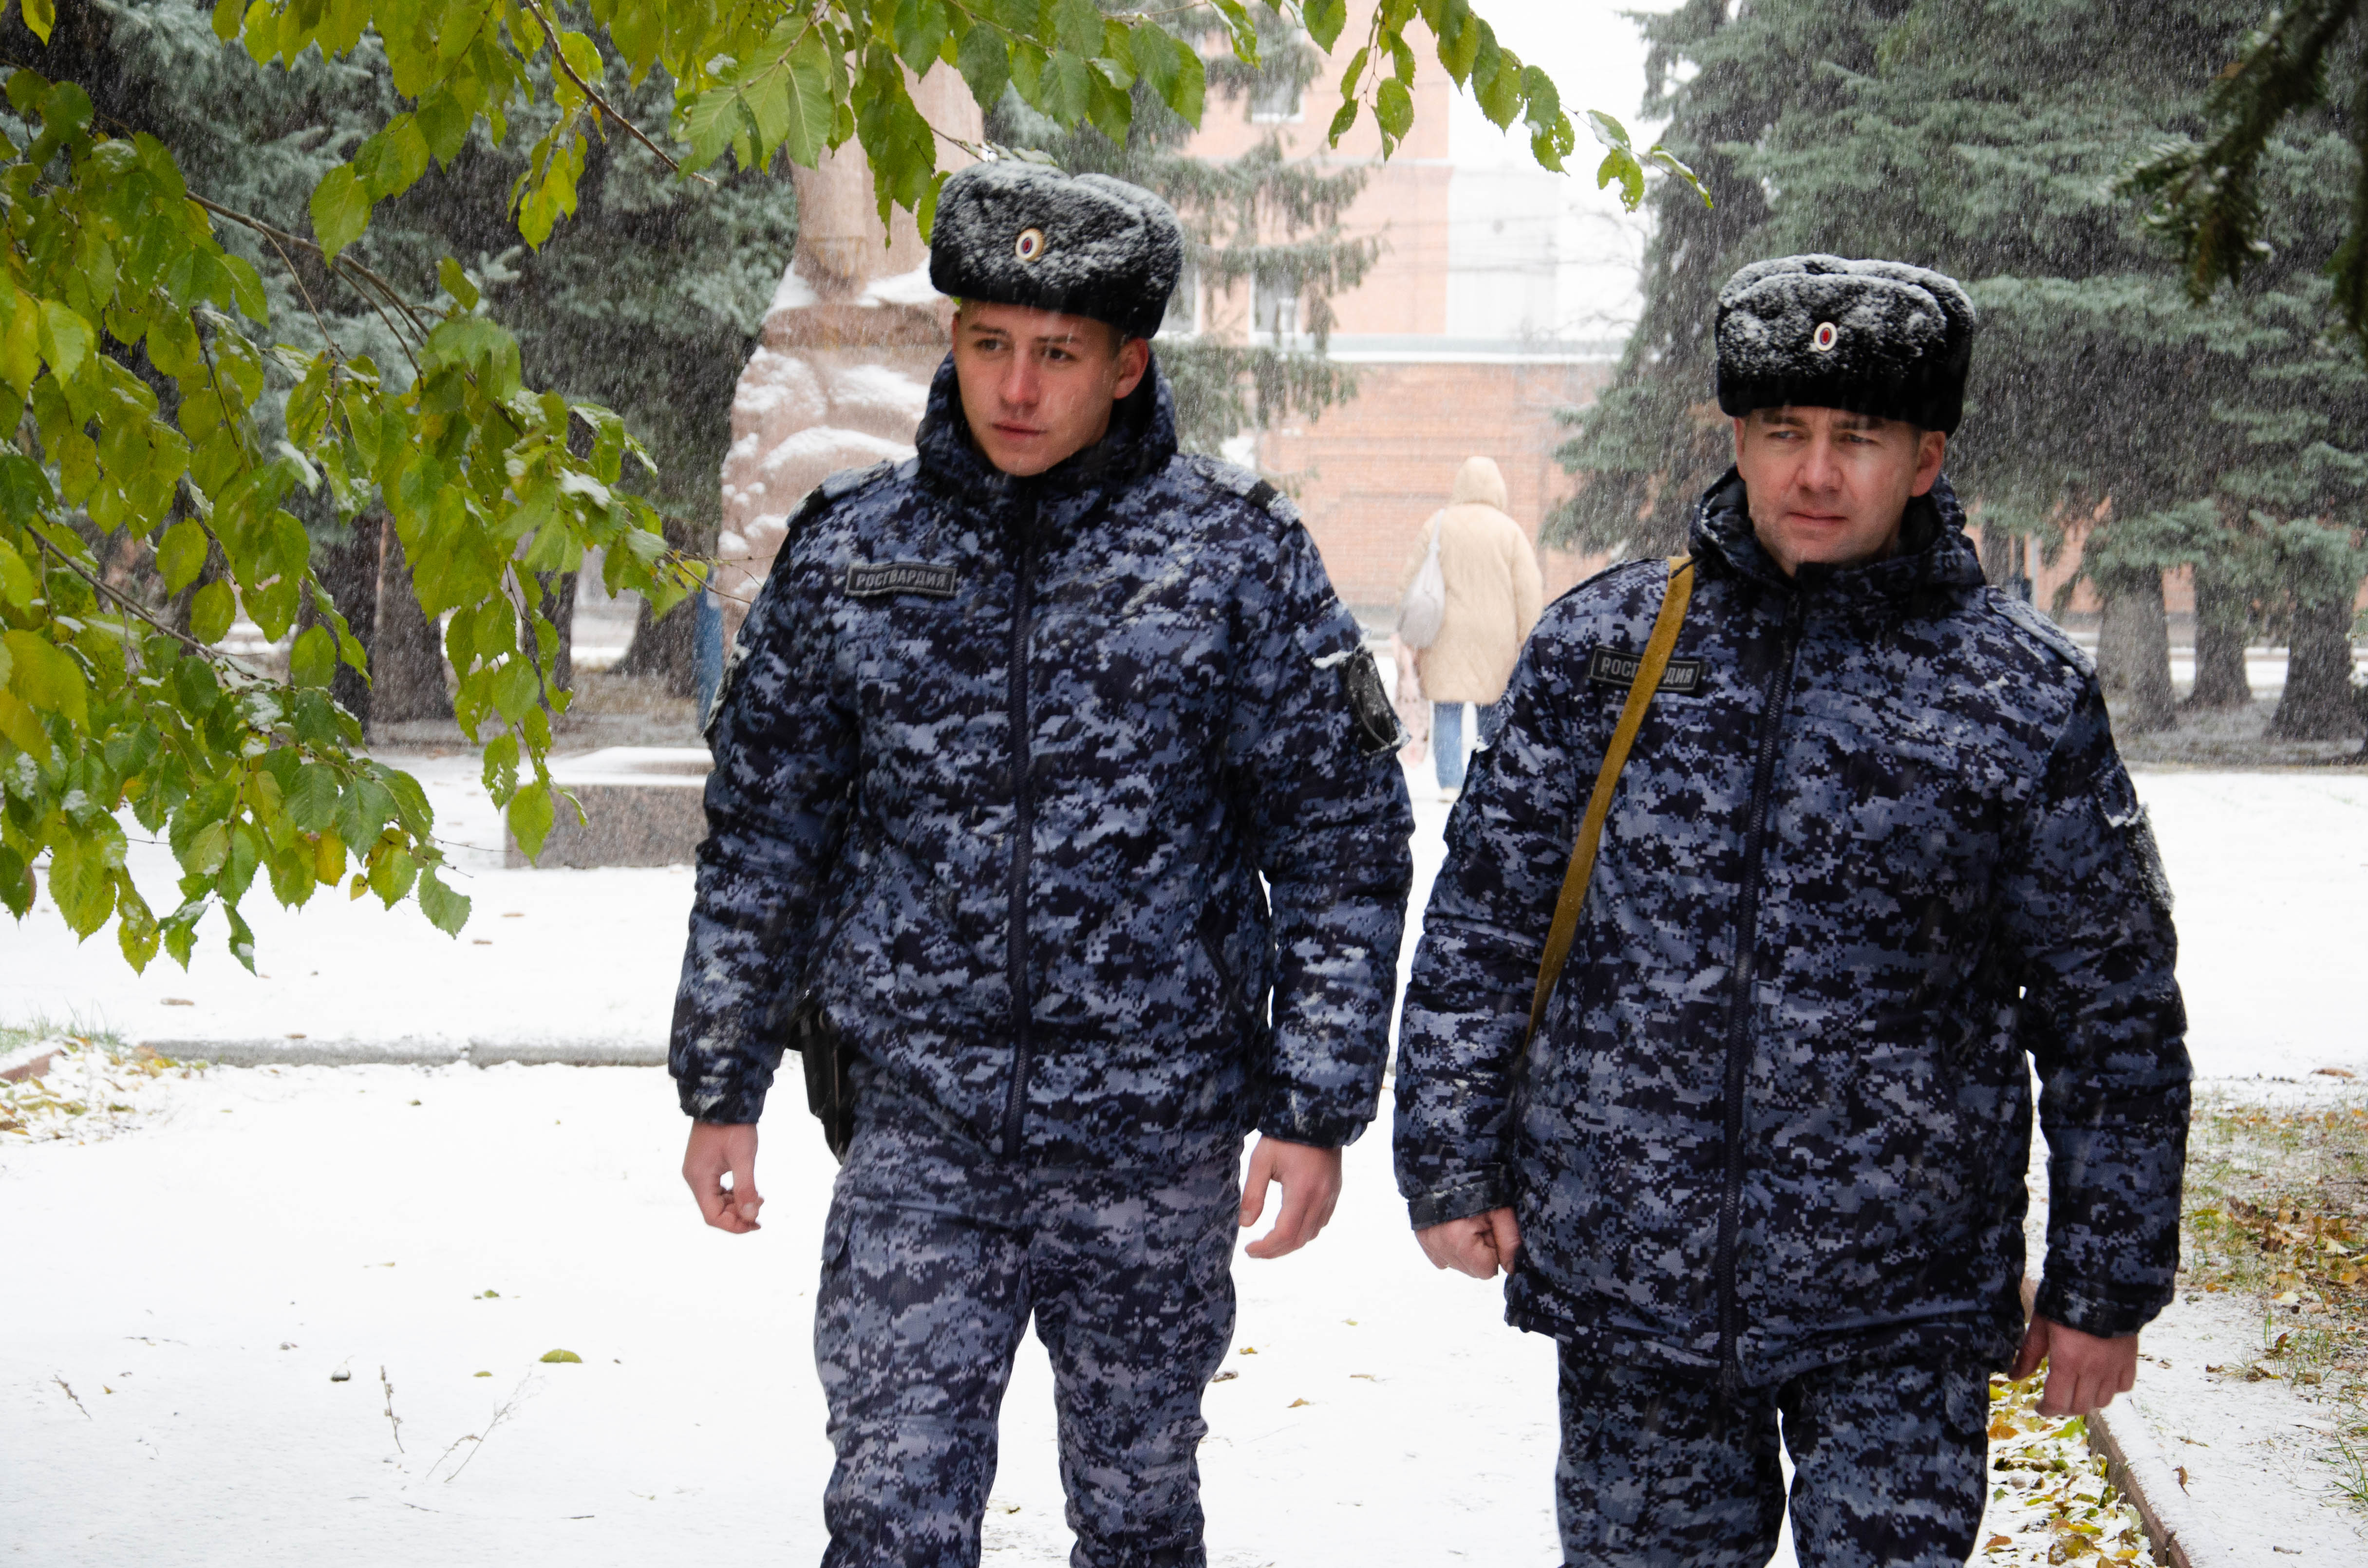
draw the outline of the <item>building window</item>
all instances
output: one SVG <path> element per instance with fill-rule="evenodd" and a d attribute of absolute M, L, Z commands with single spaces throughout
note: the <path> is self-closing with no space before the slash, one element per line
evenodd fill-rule
<path fill-rule="evenodd" d="M 1303 84 L 1300 79 L 1298 35 L 1294 30 L 1285 38 L 1275 41 L 1268 55 L 1269 62 L 1249 93 L 1249 118 L 1253 123 L 1295 123 L 1303 120 Z"/>
<path fill-rule="evenodd" d="M 1158 335 L 1165 337 L 1194 336 L 1201 331 L 1201 300 L 1197 268 L 1189 263 L 1181 270 L 1175 289 L 1170 297 Z"/>
<path fill-rule="evenodd" d="M 1279 344 L 1294 335 L 1298 332 L 1297 316 L 1299 298 L 1298 280 L 1285 274 L 1260 272 L 1254 278 L 1253 311 L 1253 329 Z"/>

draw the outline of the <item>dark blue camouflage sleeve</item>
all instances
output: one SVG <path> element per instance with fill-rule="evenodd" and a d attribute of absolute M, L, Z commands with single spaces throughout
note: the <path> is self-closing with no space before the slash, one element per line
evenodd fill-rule
<path fill-rule="evenodd" d="M 2021 1030 L 2042 1083 L 2040 1110 L 2048 1147 L 2050 1191 L 2047 1257 L 2035 1304 L 2039 1314 L 2093 1335 L 2134 1335 L 2171 1300 L 2178 1264 L 2180 1212 L 2191 1079 L 2168 886 L 2148 823 L 2114 749 L 2103 701 L 2091 677 L 2070 723 L 2055 746 L 2018 856 L 2004 869 L 2002 922 L 2022 964 Z"/>
<path fill-rule="evenodd" d="M 852 709 L 835 676 L 822 567 L 794 561 L 786 547 L 742 629 L 708 734 L 715 763 L 704 793 L 709 833 L 697 852 L 695 900 L 670 1036 L 669 1062 L 685 1112 L 704 1122 L 756 1122 L 782 1051 L 783 1015 L 801 989 L 821 899 L 843 834 L 858 748 Z"/>
<path fill-rule="evenodd" d="M 1581 805 L 1577 791 L 1593 771 L 1569 742 L 1553 683 L 1542 674 L 1536 653 L 1551 638 L 1534 636 L 1508 688 L 1503 726 L 1491 747 L 1479 754 L 1448 825 L 1446 858 L 1431 892 L 1405 1002 L 1395 1082 L 1395 1155 L 1398 1183 L 1415 1227 L 1423 1228 L 1511 1204 L 1507 1167 L 1510 1153 L 1513 1086 L 1536 978 Z"/>
<path fill-rule="evenodd" d="M 1262 1135 L 1323 1147 L 1339 1147 L 1357 1138 L 1374 1115 L 1386 1060 L 1397 958 L 1411 877 L 1412 813 L 1392 737 L 1368 732 L 1377 718 L 1395 732 L 1385 710 L 1360 718 L 1353 662 L 1365 659 L 1372 695 L 1380 692 L 1356 622 L 1337 598 L 1309 534 L 1294 526 L 1281 542 L 1271 604 L 1246 664 L 1250 687 L 1230 750 L 1247 818 L 1249 849 L 1269 887 L 1276 961 L 1265 1098 L 1256 1123 Z"/>

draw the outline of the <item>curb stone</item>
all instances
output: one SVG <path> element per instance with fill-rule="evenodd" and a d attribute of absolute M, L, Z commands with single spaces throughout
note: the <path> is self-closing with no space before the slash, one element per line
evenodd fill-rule
<path fill-rule="evenodd" d="M 378 1041 L 283 1040 L 142 1040 L 139 1045 L 178 1061 L 204 1062 L 229 1066 L 294 1065 L 442 1065 L 458 1062 L 482 1067 L 504 1063 L 586 1066 L 663 1066 L 667 1059 L 665 1043 L 636 1040 L 530 1041 L 476 1040 L 458 1042 L 444 1039 L 402 1039 Z"/>
<path fill-rule="evenodd" d="M 2134 1503 L 2158 1560 L 2176 1568 L 2197 1568 L 2222 1560 L 2223 1555 L 2210 1548 L 2211 1535 L 2196 1506 L 2181 1489 L 2135 1394 L 2121 1394 L 2113 1408 L 2092 1415 L 2088 1421 L 2090 1449 L 2107 1460 L 2109 1479 Z"/>
<path fill-rule="evenodd" d="M 14 1051 L 0 1053 L 0 1082 L 17 1082 L 44 1075 L 51 1067 L 52 1059 L 64 1047 L 50 1042 L 41 1042 L 20 1048 Z"/>

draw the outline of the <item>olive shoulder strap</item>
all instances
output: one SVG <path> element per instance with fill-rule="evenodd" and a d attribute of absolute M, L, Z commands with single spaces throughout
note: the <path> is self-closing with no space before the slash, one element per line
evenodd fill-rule
<path fill-rule="evenodd" d="M 1693 578 L 1690 555 L 1669 557 L 1668 586 L 1638 668 L 1598 773 L 1557 900 L 1533 995 L 1523 1052 L 1539 1029 L 1571 945 L 1588 889 L 1593 866 L 1616 784 L 1668 662 L 1686 613 Z"/>

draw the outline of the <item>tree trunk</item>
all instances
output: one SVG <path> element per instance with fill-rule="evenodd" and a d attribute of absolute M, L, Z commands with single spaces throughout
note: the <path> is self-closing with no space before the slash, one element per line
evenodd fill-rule
<path fill-rule="evenodd" d="M 559 637 L 550 683 L 554 689 L 573 690 L 572 645 L 579 573 L 558 573 L 539 574 L 542 613 L 552 624 Z"/>
<path fill-rule="evenodd" d="M 2352 685 L 2353 649 L 2350 632 L 2353 611 L 2349 594 L 2344 598 L 2296 603 L 2294 608 L 2285 689 L 2267 732 L 2271 738 L 2296 741 L 2347 740 L 2362 733 L 2363 722 L 2361 703 Z"/>
<path fill-rule="evenodd" d="M 2243 710 L 2252 701 L 2245 653 L 2250 627 L 2249 601 L 2222 575 L 2199 563 L 2194 574 L 2195 615 L 2195 678 L 2186 705 L 2199 710 Z"/>
<path fill-rule="evenodd" d="M 2146 733 L 2169 728 L 2174 719 L 2174 693 L 2169 672 L 2169 632 L 2158 571 L 2099 588 L 2103 606 L 2098 655 L 2100 682 L 2107 694 L 2125 699 L 2119 727 L 2129 733 Z"/>
<path fill-rule="evenodd" d="M 345 540 L 315 548 L 313 558 L 316 574 L 375 673 L 377 665 L 377 623 L 381 518 L 377 513 L 366 513 L 355 521 Z M 340 661 L 331 680 L 330 696 L 367 728 L 372 715 L 372 688 L 362 676 Z M 301 623 L 310 625 L 315 618 L 308 599 Z"/>
<path fill-rule="evenodd" d="M 381 526 L 373 671 L 372 720 L 375 724 L 453 718 L 453 710 L 445 681 L 445 665 L 438 629 L 427 619 L 414 593 L 396 529 Z"/>
<path fill-rule="evenodd" d="M 2013 536 L 2002 528 L 1985 528 L 1981 530 L 1978 551 L 1980 564 L 1986 580 L 1991 586 L 2003 587 L 2013 574 Z"/>
<path fill-rule="evenodd" d="M 661 678 L 669 695 L 689 699 L 696 694 L 695 657 L 696 605 L 688 597 L 662 619 L 654 617 L 647 598 L 640 604 L 635 631 L 628 651 L 616 668 L 623 676 Z"/>

